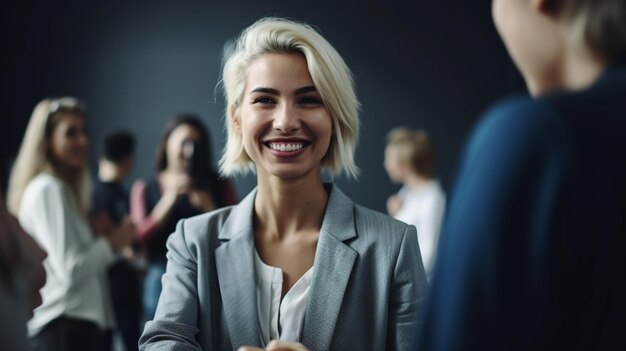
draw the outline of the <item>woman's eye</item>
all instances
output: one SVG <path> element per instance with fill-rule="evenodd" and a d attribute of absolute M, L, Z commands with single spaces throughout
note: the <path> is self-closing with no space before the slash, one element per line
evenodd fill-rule
<path fill-rule="evenodd" d="M 255 104 L 270 104 L 274 103 L 274 100 L 269 97 L 260 97 L 253 100 L 254 105 Z"/>
<path fill-rule="evenodd" d="M 300 104 L 309 105 L 318 105 L 323 104 L 322 100 L 320 98 L 314 97 L 304 97 L 299 100 Z"/>

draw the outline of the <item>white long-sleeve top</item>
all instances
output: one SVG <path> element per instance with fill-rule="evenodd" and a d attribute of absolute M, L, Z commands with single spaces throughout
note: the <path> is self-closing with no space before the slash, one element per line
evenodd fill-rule
<path fill-rule="evenodd" d="M 408 224 L 415 225 L 417 229 L 418 241 L 424 267 L 429 279 L 432 278 L 432 274 L 436 258 L 436 254 L 439 238 L 440 231 L 445 209 L 445 195 L 438 181 L 432 180 L 418 190 L 412 191 L 406 187 L 401 188 L 397 195 L 402 199 L 402 205 L 394 217 Z"/>
<path fill-rule="evenodd" d="M 106 239 L 102 237 L 95 237 L 87 223 L 85 215 L 78 212 L 71 202 L 69 188 L 59 179 L 49 174 L 41 173 L 28 184 L 23 195 L 19 212 L 19 220 L 25 231 L 31 235 L 48 254 L 44 264 L 47 277 L 46 283 L 41 292 L 44 303 L 34 311 L 34 316 L 28 323 L 28 331 L 30 336 L 36 335 L 47 324 L 61 315 L 91 321 L 103 329 L 112 326 L 113 318 L 108 285 L 105 274 L 107 266 L 115 259 L 115 255 Z"/>

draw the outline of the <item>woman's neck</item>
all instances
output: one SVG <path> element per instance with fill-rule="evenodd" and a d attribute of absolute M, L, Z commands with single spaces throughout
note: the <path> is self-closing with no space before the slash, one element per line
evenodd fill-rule
<path fill-rule="evenodd" d="M 431 178 L 427 178 L 414 173 L 407 176 L 407 177 L 404 182 L 404 185 L 408 187 L 411 191 L 415 191 L 421 189 L 427 185 L 431 180 Z"/>
<path fill-rule="evenodd" d="M 84 180 L 82 178 L 84 169 L 78 169 L 59 164 L 58 162 L 50 162 L 50 168 L 53 175 L 61 180 L 69 189 L 71 193 L 71 197 L 76 210 L 80 213 L 86 209 L 87 203 L 84 202 L 88 200 L 83 198 L 84 192 L 89 190 L 84 189 L 85 184 L 81 182 Z"/>
<path fill-rule="evenodd" d="M 58 162 L 52 161 L 50 164 L 53 172 L 55 176 L 56 176 L 65 182 L 69 184 L 74 184 L 80 175 L 81 171 L 74 168 L 63 165 Z"/>
<path fill-rule="evenodd" d="M 585 45 L 580 44 L 574 41 L 566 41 L 562 53 L 555 62 L 548 66 L 541 72 L 527 81 L 531 95 L 536 96 L 540 96 L 552 92 L 564 90 L 567 91 L 574 91 L 586 89 L 595 83 L 607 66 L 606 60 L 593 53 L 591 49 Z"/>
<path fill-rule="evenodd" d="M 328 199 L 328 195 L 321 181 L 321 176 L 291 180 L 280 179 L 276 177 L 267 177 L 267 179 L 260 179 L 266 177 L 258 177 L 258 188 L 255 203 L 255 229 L 260 230 L 266 235 L 275 236 L 279 241 L 288 236 L 299 232 L 312 230 L 318 231 L 321 226 Z"/>
<path fill-rule="evenodd" d="M 566 56 L 564 64 L 563 85 L 569 90 L 579 90 L 587 88 L 594 84 L 606 67 L 606 63 L 592 54 L 591 51 L 585 48 L 576 48 L 572 54 Z"/>

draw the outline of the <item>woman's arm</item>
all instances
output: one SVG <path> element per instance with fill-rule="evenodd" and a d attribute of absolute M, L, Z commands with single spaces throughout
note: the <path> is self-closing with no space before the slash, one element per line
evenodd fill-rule
<path fill-rule="evenodd" d="M 138 237 L 143 243 L 148 242 L 157 234 L 163 223 L 169 214 L 175 202 L 175 197 L 173 201 L 170 197 L 162 196 L 152 212 L 148 212 L 145 201 L 147 185 L 143 180 L 139 179 L 133 183 L 131 188 L 130 205 L 130 212 L 131 220 L 135 223 Z"/>
<path fill-rule="evenodd" d="M 403 236 L 393 274 L 393 279 L 390 293 L 387 334 L 387 350 L 402 350 L 409 349 L 417 328 L 419 311 L 428 288 L 426 276 L 418 248 L 416 228 L 411 225 L 406 228 Z"/>

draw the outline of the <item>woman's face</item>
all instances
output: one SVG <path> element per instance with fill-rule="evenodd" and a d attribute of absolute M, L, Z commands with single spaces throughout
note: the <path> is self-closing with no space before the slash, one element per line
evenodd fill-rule
<path fill-rule="evenodd" d="M 394 183 L 401 183 L 403 182 L 407 172 L 407 165 L 400 161 L 397 148 L 393 146 L 387 146 L 385 150 L 384 163 L 384 167 L 390 179 Z"/>
<path fill-rule="evenodd" d="M 172 131 L 167 141 L 166 145 L 167 169 L 172 171 L 181 172 L 185 171 L 190 153 L 194 150 L 188 150 L 192 143 L 200 142 L 201 136 L 200 132 L 193 127 L 187 124 L 181 124 Z"/>
<path fill-rule="evenodd" d="M 85 121 L 82 115 L 72 113 L 60 112 L 55 116 L 56 120 L 49 141 L 49 151 L 52 161 L 57 165 L 71 171 L 81 171 L 86 165 L 88 146 L 88 138 Z"/>
<path fill-rule="evenodd" d="M 246 86 L 240 106 L 232 114 L 232 122 L 236 130 L 241 133 L 245 150 L 256 165 L 258 177 L 274 176 L 286 179 L 302 177 L 309 175 L 319 176 L 321 169 L 321 162 L 329 148 L 332 132 L 331 116 L 315 86 L 308 70 L 306 59 L 302 54 L 264 54 L 251 63 L 247 70 Z"/>

